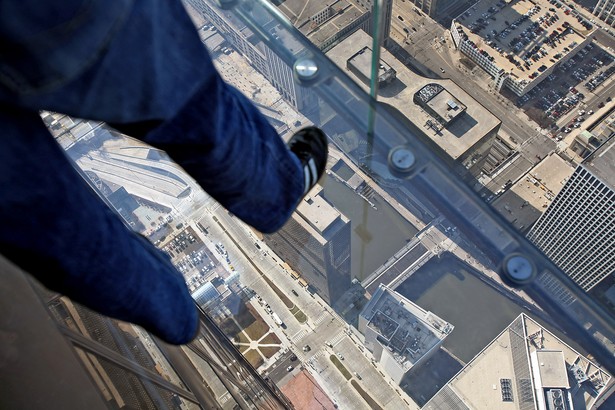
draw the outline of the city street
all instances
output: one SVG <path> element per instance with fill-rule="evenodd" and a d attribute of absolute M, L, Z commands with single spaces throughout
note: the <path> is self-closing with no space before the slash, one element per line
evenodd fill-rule
<path fill-rule="evenodd" d="M 262 304 L 256 303 L 256 298 L 252 299 L 254 307 L 287 347 L 298 357 L 298 361 L 291 363 L 296 368 L 301 363 L 319 382 L 325 390 L 343 408 L 370 408 L 357 406 L 364 402 L 361 397 L 329 359 L 329 355 L 340 353 L 351 368 L 370 381 L 369 387 L 364 389 L 375 394 L 373 398 L 386 408 L 406 408 L 409 399 L 395 386 L 390 385 L 370 360 L 371 354 L 364 349 L 357 336 L 349 337 L 347 324 L 317 295 L 312 295 L 293 277 L 285 266 L 249 228 L 232 216 L 221 206 L 213 206 L 199 221 L 210 232 L 206 236 L 196 226 L 196 221 L 191 224 L 209 247 L 213 247 L 215 243 L 222 242 L 227 250 L 232 264 L 240 275 L 241 283 L 251 289 L 264 300 Z M 300 323 L 262 277 L 261 273 L 267 276 L 308 318 L 305 323 Z M 265 308 L 267 304 L 282 320 L 286 328 L 279 327 Z M 283 349 L 263 364 L 260 371 L 264 370 L 285 354 Z M 287 370 L 289 359 L 283 359 L 282 365 L 276 362 L 276 373 Z M 310 347 L 308 351 L 303 351 L 306 345 Z M 365 386 L 365 380 L 359 383 Z M 298 296 L 294 295 L 291 290 L 295 291 Z"/>
<path fill-rule="evenodd" d="M 416 409 L 420 407 L 387 375 L 395 365 L 390 357 L 386 369 L 374 360 L 357 329 L 347 324 L 354 321 L 369 296 L 355 281 L 349 288 L 360 289 L 361 297 L 345 304 L 351 293 L 331 302 L 341 314 L 336 313 L 318 294 L 312 293 L 303 278 L 273 252 L 257 233 L 209 197 L 181 168 L 166 157 L 142 155 L 141 147 L 127 139 L 120 143 L 114 137 L 97 152 L 84 153 L 76 162 L 92 178 L 111 193 L 121 186 L 139 202 L 139 214 L 149 226 L 141 232 L 165 249 L 173 248 L 173 263 L 184 275 L 197 303 L 207 305 L 215 322 L 204 314 L 200 320 L 211 325 L 193 342 L 168 354 L 167 348 L 138 328 L 135 332 L 160 372 L 169 374 L 168 380 L 178 385 L 182 383 L 198 397 L 197 385 L 212 392 L 221 403 L 244 402 L 263 393 L 260 374 L 265 382 L 280 387 L 304 370 L 310 373 L 323 390 L 341 409 Z M 440 284 L 439 293 L 433 292 L 431 312 L 442 306 L 459 315 L 460 324 L 447 342 L 459 346 L 467 363 L 477 335 L 486 336 L 480 325 L 495 314 L 485 315 L 491 307 L 524 308 L 547 321 L 548 303 L 543 311 L 527 294 L 544 304 L 541 285 L 513 290 L 503 282 L 499 267 L 487 258 L 488 248 L 480 249 L 482 236 L 474 244 L 472 232 L 488 232 L 489 226 L 503 238 L 514 237 L 501 228 L 500 223 L 463 196 L 455 198 L 457 192 L 440 173 L 440 167 L 427 167 L 421 170 L 425 178 L 413 178 L 404 188 L 418 186 L 417 192 L 400 193 L 389 179 L 381 186 L 345 157 L 347 173 L 367 186 L 371 195 L 379 195 L 378 208 L 389 220 L 409 222 L 398 242 L 386 223 L 375 224 L 383 230 L 365 236 L 380 253 L 377 258 L 364 252 L 344 251 L 374 263 L 356 277 L 373 279 L 362 283 L 369 292 L 381 282 L 400 292 L 404 286 L 417 294 L 421 288 L 410 281 L 423 279 L 425 295 Z M 477 66 L 470 70 L 458 60 L 464 56 L 454 48 L 449 31 L 419 11 L 409 0 L 394 2 L 390 37 L 397 43 L 388 49 L 408 67 L 431 79 L 449 78 L 501 121 L 500 135 L 514 146 L 515 153 L 484 174 L 479 163 L 467 171 L 468 181 L 480 180 L 473 188 L 489 203 L 544 157 L 567 146 L 578 133 L 575 129 L 559 144 L 510 101 L 492 89 L 490 76 Z M 253 100 L 283 137 L 310 122 L 283 100 L 280 94 L 237 50 L 221 53 L 210 49 L 223 78 Z M 615 81 L 607 80 L 595 89 L 578 108 L 595 111 L 592 121 L 598 117 L 599 104 L 615 92 Z M 430 277 L 430 266 L 420 267 L 449 257 L 459 269 Z M 360 218 L 343 209 L 330 195 L 331 202 L 351 221 L 352 233 L 357 232 Z M 451 212 L 449 216 L 461 229 L 437 213 L 448 208 L 439 203 L 457 207 L 459 219 Z M 358 183 L 350 187 L 348 203 L 360 203 Z M 236 378 L 248 386 L 241 394 L 231 385 Z M 561 125 L 573 121 L 577 108 L 560 119 Z M 489 300 L 483 291 L 461 293 L 462 283 L 468 289 L 489 290 Z M 427 310 L 429 300 L 407 297 Z M 383 211 L 390 206 L 402 217 L 394 219 Z M 170 243 L 192 233 L 181 248 Z M 465 301 L 485 301 L 484 306 L 477 304 L 465 309 Z M 324 236 L 325 240 L 337 246 L 338 237 Z M 316 213 L 305 218 L 317 222 L 321 214 Z M 520 243 L 512 241 L 510 246 L 497 249 L 507 251 Z M 472 318 L 471 326 L 462 321 L 461 315 Z M 247 329 L 254 323 L 260 328 L 251 333 Z M 331 147 L 330 155 L 345 156 Z M 197 287 L 208 299 L 197 298 Z M 339 115 L 336 105 L 327 115 Z M 570 317 L 581 317 L 582 312 L 571 312 Z M 245 365 L 244 356 L 257 370 Z M 327 257 L 338 258 L 333 249 Z M 564 314 L 556 320 L 571 320 Z M 497 245 L 499 236 L 493 235 L 493 243 Z M 468 315 L 476 305 L 476 316 Z M 187 380 L 181 374 L 193 372 Z M 614 104 L 609 102 L 600 114 Z M 406 226 L 398 221 L 393 227 Z M 357 313 L 350 319 L 346 312 Z M 201 261 L 201 249 L 207 263 Z M 307 245 L 297 252 L 307 252 Z M 176 369 L 173 361 L 182 362 Z M 199 283 L 189 281 L 198 276 Z M 463 271 L 465 276 L 451 274 Z"/>

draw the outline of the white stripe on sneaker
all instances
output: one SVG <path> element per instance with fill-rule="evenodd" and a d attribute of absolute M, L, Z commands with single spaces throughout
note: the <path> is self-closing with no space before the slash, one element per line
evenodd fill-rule
<path fill-rule="evenodd" d="M 313 158 L 310 158 L 307 163 L 310 169 L 313 183 L 315 183 L 318 179 L 318 173 L 316 167 L 315 162 Z"/>
<path fill-rule="evenodd" d="M 305 195 L 309 190 L 311 188 L 310 177 L 310 172 L 307 166 L 304 166 L 303 171 L 304 169 L 304 181 L 305 185 L 304 186 L 304 190 L 303 194 Z"/>

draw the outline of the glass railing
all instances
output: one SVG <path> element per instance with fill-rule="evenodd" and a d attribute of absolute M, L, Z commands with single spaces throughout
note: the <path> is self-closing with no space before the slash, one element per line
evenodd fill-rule
<path fill-rule="evenodd" d="M 508 158 L 495 165 L 491 179 L 473 171 L 479 146 L 503 140 L 498 131 L 527 133 L 536 129 L 515 119 L 507 103 L 484 91 L 454 63 L 431 70 L 426 60 L 448 62 L 441 54 L 453 41 L 438 34 L 445 30 L 409 2 L 335 2 L 327 6 L 296 2 L 185 0 L 185 4 L 221 75 L 255 102 L 285 140 L 296 130 L 311 123 L 326 131 L 332 146 L 325 179 L 308 196 L 286 226 L 274 235 L 261 235 L 234 217 L 214 201 L 164 153 L 99 124 L 48 113 L 42 116 L 97 194 L 121 215 L 129 228 L 140 232 L 171 257 L 203 313 L 203 332 L 193 343 L 171 354 L 137 328 L 91 314 L 64 298 L 52 297 L 47 307 L 92 375 L 112 374 L 147 400 L 136 408 L 210 408 L 182 376 L 181 366 L 196 368 L 212 401 L 225 408 L 307 408 L 315 402 L 325 408 L 498 408 L 502 402 L 516 401 L 520 408 L 538 408 L 563 393 L 575 408 L 592 408 L 608 398 L 613 384 L 615 327 L 613 312 L 564 273 L 522 234 L 530 229 L 507 221 L 505 206 L 489 205 L 517 182 L 536 177 L 528 167 L 494 187 L 498 172 L 507 175 Z M 536 131 L 518 150 L 542 144 L 543 135 Z M 412 50 L 423 42 L 425 60 L 413 61 Z M 138 362 L 140 371 L 128 370 L 128 362 Z M 614 226 L 612 209 L 603 225 Z M 422 22 L 414 26 L 409 23 L 412 14 Z"/>

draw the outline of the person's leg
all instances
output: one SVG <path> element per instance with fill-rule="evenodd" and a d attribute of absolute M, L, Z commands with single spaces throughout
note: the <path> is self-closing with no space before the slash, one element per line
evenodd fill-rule
<path fill-rule="evenodd" d="M 217 74 L 215 80 L 206 83 L 184 107 L 172 118 L 146 135 L 142 140 L 164 150 L 198 182 L 204 190 L 240 219 L 263 232 L 269 233 L 277 230 L 289 219 L 304 191 L 304 179 L 300 160 L 292 154 L 284 142 L 266 120 L 248 100 L 236 90 L 225 83 Z"/>
<path fill-rule="evenodd" d="M 0 105 L 0 128 L 3 134 L 0 155 L 0 253 L 34 276 L 45 285 L 101 313 L 138 324 L 171 343 L 185 343 L 195 336 L 198 326 L 197 313 L 182 276 L 176 271 L 167 257 L 138 235 L 128 230 L 114 213 L 101 201 L 73 168 L 59 146 L 44 126 L 38 114 Z"/>
<path fill-rule="evenodd" d="M 3 94 L 0 86 L 0 99 L 32 110 L 45 109 L 89 119 L 103 120 L 117 126 L 120 130 L 165 150 L 178 163 L 212 196 L 237 216 L 263 232 L 271 232 L 280 228 L 294 210 L 304 191 L 304 174 L 299 160 L 288 149 L 277 133 L 248 99 L 223 81 L 217 72 L 192 23 L 179 1 L 161 0 L 135 1 L 134 8 L 125 16 L 125 23 L 115 31 L 113 39 L 105 44 L 105 50 L 88 70 L 54 90 L 32 91 L 22 95 Z M 48 51 L 55 55 L 64 45 L 60 43 Z"/>

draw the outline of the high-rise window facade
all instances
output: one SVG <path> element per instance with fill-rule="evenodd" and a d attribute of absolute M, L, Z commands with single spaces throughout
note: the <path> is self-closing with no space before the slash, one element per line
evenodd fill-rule
<path fill-rule="evenodd" d="M 615 268 L 615 204 L 615 190 L 613 169 L 615 165 L 615 141 L 611 139 L 583 162 L 575 171 L 558 196 L 529 233 L 529 238 L 578 284 L 587 292 L 603 279 L 614 272 Z"/>
<path fill-rule="evenodd" d="M 608 24 L 612 26 L 615 24 L 615 0 L 599 0 L 594 9 L 593 13 Z"/>

